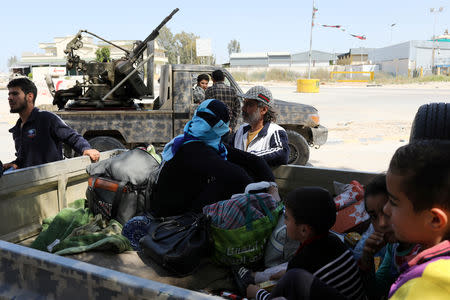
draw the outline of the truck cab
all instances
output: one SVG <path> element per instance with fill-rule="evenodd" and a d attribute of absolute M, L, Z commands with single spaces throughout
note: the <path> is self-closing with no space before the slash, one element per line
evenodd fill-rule
<path fill-rule="evenodd" d="M 131 148 L 144 144 L 152 144 L 158 149 L 162 149 L 166 143 L 179 134 L 181 134 L 186 123 L 191 119 L 198 104 L 194 103 L 193 94 L 193 86 L 198 75 L 203 73 L 210 74 L 215 70 L 220 68 L 213 66 L 177 64 L 162 65 L 159 83 L 159 94 L 154 100 L 150 98 L 145 101 L 153 104 L 142 104 L 135 100 L 136 106 L 124 108 L 111 108 L 63 109 L 56 113 L 70 126 L 90 141 L 92 147 L 102 151 L 120 148 Z M 318 111 L 313 106 L 275 99 L 275 108 L 279 112 L 277 124 L 286 129 L 288 135 L 290 150 L 289 164 L 305 165 L 309 158 L 309 147 L 323 145 L 327 139 L 327 129 L 320 125 Z M 225 69 L 221 69 L 225 76 L 225 83 L 234 88 L 239 94 L 242 90 L 231 74 Z M 66 149 L 66 157 L 73 155 Z"/>

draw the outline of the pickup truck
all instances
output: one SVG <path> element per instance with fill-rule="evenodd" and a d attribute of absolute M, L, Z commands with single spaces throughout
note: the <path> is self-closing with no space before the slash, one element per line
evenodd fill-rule
<path fill-rule="evenodd" d="M 110 109 L 91 107 L 73 107 L 67 106 L 63 109 L 56 112 L 67 124 L 81 134 L 89 141 L 92 147 L 102 151 L 120 148 L 126 148 L 131 149 L 138 145 L 151 143 L 159 150 L 173 138 L 183 132 L 184 125 L 190 120 L 197 105 L 193 99 L 193 83 L 198 75 L 202 73 L 210 74 L 219 67 L 200 65 L 185 65 L 169 64 L 162 66 L 160 78 L 159 96 L 153 99 L 148 99 L 141 103 L 135 99 L 136 107 Z M 309 158 L 309 147 L 324 145 L 328 135 L 328 129 L 321 125 L 317 109 L 311 106 L 287 101 L 275 100 L 275 107 L 279 112 L 277 123 L 287 130 L 290 149 L 289 164 L 305 165 Z M 242 90 L 229 72 L 225 69 L 221 69 L 225 76 L 225 83 L 233 87 L 239 94 Z M 65 157 L 72 157 L 73 153 L 65 147 Z"/>
<path fill-rule="evenodd" d="M 89 157 L 78 157 L 13 171 L 0 177 L 0 298 L 15 299 L 192 299 L 218 299 L 220 298 L 200 292 L 214 288 L 227 289 L 232 283 L 225 269 L 206 262 L 198 272 L 183 278 L 175 278 L 166 276 L 148 263 L 134 250 L 119 254 L 112 254 L 105 252 L 90 252 L 69 256 L 59 256 L 26 247 L 33 241 L 41 229 L 43 219 L 54 215 L 71 203 L 85 196 L 88 176 L 85 169 L 90 163 Z M 355 179 L 366 185 L 376 174 L 372 173 L 291 165 L 285 165 L 273 170 L 282 196 L 296 187 L 314 185 L 333 190 L 333 181 L 348 182 Z M 101 153 L 101 159 L 105 159 L 125 150 L 112 150 Z"/>

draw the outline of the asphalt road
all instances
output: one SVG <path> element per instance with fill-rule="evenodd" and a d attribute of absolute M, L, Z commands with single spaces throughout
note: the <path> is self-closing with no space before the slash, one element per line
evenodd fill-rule
<path fill-rule="evenodd" d="M 315 166 L 334 168 L 341 168 L 380 172 L 386 170 L 390 159 L 395 150 L 408 141 L 411 123 L 420 105 L 432 102 L 450 102 L 450 85 L 438 85 L 391 87 L 339 86 L 321 86 L 318 94 L 301 94 L 296 92 L 295 86 L 270 85 L 266 84 L 271 90 L 275 98 L 290 101 L 312 105 L 318 109 L 322 124 L 329 129 L 328 142 L 319 149 L 311 149 L 310 163 Z M 9 113 L 9 108 L 6 90 L 0 90 L 0 158 L 4 163 L 14 159 L 14 145 L 8 129 L 14 125 L 18 115 Z M 38 97 L 37 105 L 50 103 L 50 98 Z M 244 91 L 253 85 L 242 85 Z"/>
<path fill-rule="evenodd" d="M 319 149 L 311 149 L 310 162 L 314 166 L 351 169 L 379 172 L 386 171 L 390 160 L 396 149 L 405 144 L 409 139 L 411 124 L 420 105 L 433 102 L 450 102 L 450 84 L 441 85 L 437 84 L 426 84 L 428 85 L 380 87 L 352 86 L 321 86 L 319 94 L 301 94 L 295 92 L 295 87 L 271 87 L 274 96 L 283 100 L 290 100 L 311 105 L 318 109 L 322 124 L 329 129 L 328 142 Z"/>

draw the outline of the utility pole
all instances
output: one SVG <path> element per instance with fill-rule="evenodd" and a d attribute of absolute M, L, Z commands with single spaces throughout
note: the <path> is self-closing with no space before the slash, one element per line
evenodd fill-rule
<path fill-rule="evenodd" d="M 394 24 L 390 24 L 390 42 L 392 45 L 392 39 L 393 27 L 396 26 L 396 23 L 392 23 Z"/>
<path fill-rule="evenodd" d="M 432 59 L 432 64 L 431 68 L 432 72 L 435 65 L 435 55 L 436 41 L 435 30 L 437 21 L 437 17 L 438 13 L 442 12 L 444 8 L 445 7 L 439 7 L 439 9 L 435 8 L 430 8 L 430 13 L 434 13 L 435 17 L 434 19 L 433 32 L 433 40 Z"/>
<path fill-rule="evenodd" d="M 308 73 L 308 79 L 312 78 L 311 77 L 311 71 L 312 53 L 312 36 L 314 24 L 314 20 L 316 11 L 315 4 L 315 0 L 313 0 L 312 9 L 312 18 L 311 23 L 310 40 L 309 58 Z"/>

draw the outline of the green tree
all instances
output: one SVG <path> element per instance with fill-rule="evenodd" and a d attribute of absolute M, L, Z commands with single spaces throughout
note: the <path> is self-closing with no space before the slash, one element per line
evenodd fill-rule
<path fill-rule="evenodd" d="M 230 56 L 233 53 L 240 53 L 241 51 L 240 44 L 235 38 L 228 43 L 228 52 Z"/>
<path fill-rule="evenodd" d="M 16 56 L 12 56 L 8 58 L 7 62 L 7 66 L 10 67 L 17 63 L 18 61 L 17 57 Z"/>
<path fill-rule="evenodd" d="M 165 51 L 167 59 L 170 64 L 174 64 L 177 63 L 177 50 L 175 46 L 175 41 L 174 36 L 171 31 L 168 27 L 164 26 L 165 27 L 162 27 L 157 38 L 158 45 L 162 47 Z"/>
<path fill-rule="evenodd" d="M 197 57 L 196 52 L 195 42 L 198 37 L 195 34 L 182 31 L 182 32 L 175 35 L 175 39 L 176 43 L 177 53 L 180 57 L 180 64 L 200 64 L 201 61 L 199 57 Z"/>
<path fill-rule="evenodd" d="M 196 52 L 196 39 L 199 37 L 193 33 L 184 32 L 178 33 L 174 35 L 169 28 L 164 26 L 160 31 L 158 36 L 157 41 L 160 46 L 165 49 L 166 56 L 170 64 L 174 64 L 178 63 L 178 57 L 180 57 L 180 64 L 201 64 L 202 62 L 207 63 L 215 63 L 215 57 L 205 58 L 197 57 Z"/>
<path fill-rule="evenodd" d="M 96 61 L 99 62 L 107 62 L 111 61 L 110 54 L 110 49 L 106 47 L 102 47 L 102 48 L 97 49 L 95 53 L 96 55 Z"/>

